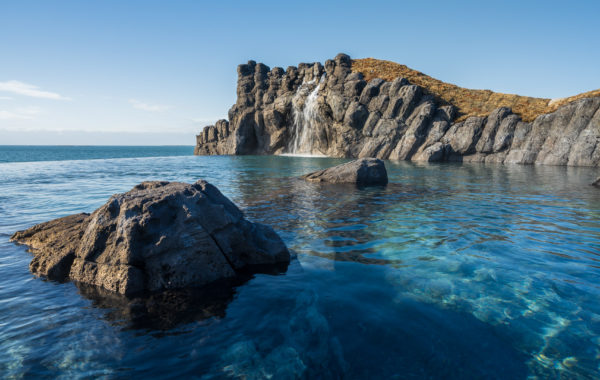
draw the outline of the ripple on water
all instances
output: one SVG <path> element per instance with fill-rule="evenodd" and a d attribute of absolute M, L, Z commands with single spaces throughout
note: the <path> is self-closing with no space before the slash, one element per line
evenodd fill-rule
<path fill-rule="evenodd" d="M 343 372 L 348 378 L 433 377 L 457 378 L 596 377 L 600 363 L 600 286 L 600 192 L 587 185 L 597 176 L 593 169 L 526 166 L 454 165 L 420 165 L 386 162 L 391 183 L 386 187 L 363 188 L 311 184 L 297 179 L 301 174 L 343 162 L 337 159 L 290 157 L 162 157 L 0 164 L 0 353 L 0 372 L 10 377 L 185 376 L 224 377 L 337 377 Z M 31 254 L 7 241 L 15 230 L 70 213 L 94 210 L 115 193 L 126 191 L 141 181 L 155 179 L 193 182 L 200 178 L 208 179 L 245 210 L 248 218 L 272 225 L 298 256 L 284 276 L 259 275 L 231 287 L 223 294 L 197 298 L 199 294 L 166 294 L 150 300 L 125 301 L 70 284 L 59 284 L 32 278 L 27 269 Z"/>

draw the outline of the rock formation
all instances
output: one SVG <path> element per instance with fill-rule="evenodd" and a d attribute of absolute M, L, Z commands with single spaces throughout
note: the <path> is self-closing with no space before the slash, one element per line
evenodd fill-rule
<path fill-rule="evenodd" d="M 78 214 L 46 222 L 16 233 L 11 237 L 12 241 L 28 245 L 34 256 L 29 268 L 34 274 L 58 281 L 71 280 L 100 287 L 126 295 L 142 292 L 204 285 L 225 278 L 231 278 L 252 266 L 289 263 L 290 255 L 280 237 L 268 226 L 247 221 L 240 210 L 216 188 L 207 182 L 200 180 L 194 184 L 159 182 L 144 182 L 136 186 L 129 192 L 112 196 L 107 203 L 91 214 Z"/>
<path fill-rule="evenodd" d="M 301 178 L 311 182 L 346 183 L 353 183 L 361 186 L 382 185 L 386 185 L 388 181 L 387 173 L 383 160 L 372 158 L 363 158 L 305 175 Z"/>
<path fill-rule="evenodd" d="M 376 78 L 367 82 L 361 73 L 351 71 L 351 57 L 340 53 L 335 59 L 326 61 L 324 66 L 319 63 L 301 64 L 297 67 L 271 69 L 263 64 L 251 61 L 238 67 L 237 103 L 229 110 L 229 121 L 221 120 L 214 125 L 206 127 L 197 138 L 195 154 L 319 154 L 334 157 L 374 157 L 385 159 L 423 161 L 460 161 L 584 166 L 599 166 L 600 160 L 600 97 L 582 98 L 562 106 L 552 113 L 540 115 L 531 123 L 524 122 L 507 107 L 498 108 L 486 116 L 473 116 L 456 123 L 457 110 L 452 104 L 443 104 L 425 89 L 410 83 L 403 77 L 388 81 Z"/>

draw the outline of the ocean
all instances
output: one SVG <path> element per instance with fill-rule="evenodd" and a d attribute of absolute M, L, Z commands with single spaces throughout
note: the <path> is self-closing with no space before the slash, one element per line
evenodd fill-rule
<path fill-rule="evenodd" d="M 262 156 L 192 156 L 193 147 L 28 147 L 0 146 L 0 353 L 0 378 L 129 378 L 133 377 L 218 379 L 225 378 L 421 379 L 426 378 L 465 379 L 598 378 L 600 365 L 600 190 L 589 185 L 599 175 L 595 168 L 444 163 L 424 164 L 386 161 L 390 183 L 384 187 L 331 186 L 302 182 L 297 176 L 347 161 L 333 158 Z M 149 180 L 194 182 L 201 178 L 211 182 L 242 209 L 249 220 L 272 225 L 296 257 L 283 275 L 258 274 L 245 282 L 219 292 L 193 290 L 186 296 L 157 296 L 149 300 L 127 300 L 73 283 L 59 283 L 36 278 L 28 270 L 31 253 L 8 240 L 14 232 L 57 217 L 95 209 L 105 203 L 112 194 L 128 191 L 139 182 Z"/>

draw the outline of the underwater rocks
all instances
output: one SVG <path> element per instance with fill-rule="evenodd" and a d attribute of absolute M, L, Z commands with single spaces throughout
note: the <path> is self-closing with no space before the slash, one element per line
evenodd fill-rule
<path fill-rule="evenodd" d="M 202 155 L 226 154 L 313 154 L 349 158 L 374 157 L 385 159 L 427 162 L 450 161 L 587 166 L 600 166 L 600 97 L 583 98 L 561 106 L 554 112 L 538 116 L 533 122 L 525 122 L 508 107 L 501 107 L 486 115 L 469 117 L 464 120 L 457 119 L 458 111 L 452 104 L 444 104 L 430 94 L 425 88 L 412 84 L 406 78 L 397 78 L 391 81 L 375 78 L 367 82 L 361 73 L 352 72 L 352 60 L 346 54 L 339 54 L 332 60 L 321 63 L 304 63 L 284 69 L 277 67 L 271 69 L 263 64 L 252 61 L 238 66 L 237 101 L 228 112 L 229 121 L 220 120 L 213 126 L 207 126 L 197 137 L 195 154 Z"/>
<path fill-rule="evenodd" d="M 29 266 L 33 274 L 60 281 L 69 280 L 97 286 L 126 295 L 142 292 L 204 285 L 225 278 L 231 278 L 254 267 L 289 263 L 290 255 L 284 243 L 271 227 L 246 220 L 242 212 L 215 187 L 201 179 L 194 184 L 171 182 L 144 182 L 136 186 L 129 192 L 112 196 L 109 201 L 91 214 L 77 214 L 37 225 L 13 235 L 10 240 L 29 246 L 34 258 Z"/>
<path fill-rule="evenodd" d="M 107 311 L 102 318 L 111 324 L 134 330 L 169 330 L 181 325 L 214 318 L 220 319 L 225 317 L 227 308 L 234 298 L 238 287 L 244 284 L 251 279 L 251 274 L 230 278 L 222 279 L 201 287 L 189 287 L 177 289 L 169 289 L 158 292 L 129 296 L 113 292 L 97 286 L 74 282 L 80 295 L 91 301 L 93 306 Z"/>
<path fill-rule="evenodd" d="M 343 183 L 353 183 L 361 186 L 382 185 L 386 185 L 388 182 L 387 172 L 383 161 L 375 158 L 364 158 L 356 160 L 326 169 L 307 174 L 301 177 L 307 181 L 312 182 Z"/>
<path fill-rule="evenodd" d="M 217 365 L 222 371 L 226 378 L 255 379 L 337 379 L 344 378 L 343 374 L 347 373 L 349 366 L 344 357 L 342 346 L 338 338 L 333 332 L 328 320 L 319 309 L 317 294 L 309 288 L 298 292 L 295 305 L 289 312 L 289 320 L 277 331 L 273 331 L 271 338 L 258 340 L 249 338 L 233 343 Z M 281 305 L 282 309 L 288 305 Z"/>

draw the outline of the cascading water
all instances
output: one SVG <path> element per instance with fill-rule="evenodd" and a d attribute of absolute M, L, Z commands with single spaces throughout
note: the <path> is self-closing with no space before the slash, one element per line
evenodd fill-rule
<path fill-rule="evenodd" d="M 322 75 L 318 83 L 311 92 L 307 95 L 303 106 L 299 105 L 301 99 L 306 92 L 316 81 L 315 79 L 301 84 L 298 89 L 292 102 L 293 125 L 292 126 L 292 138 L 288 148 L 288 154 L 295 155 L 313 155 L 314 145 L 313 147 L 314 132 L 318 118 L 318 107 L 317 98 L 320 87 L 326 76 Z"/>

